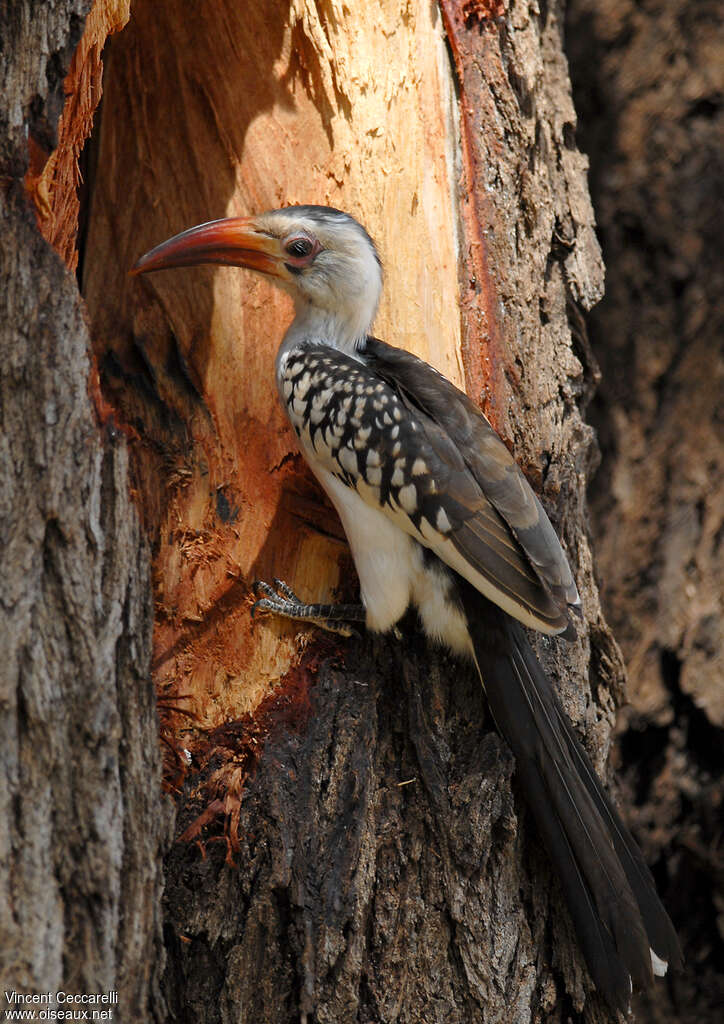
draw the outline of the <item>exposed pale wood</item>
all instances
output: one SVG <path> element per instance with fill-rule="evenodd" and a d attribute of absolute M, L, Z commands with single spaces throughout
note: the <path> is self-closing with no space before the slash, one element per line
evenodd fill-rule
<path fill-rule="evenodd" d="M 25 185 L 34 203 L 41 232 L 72 270 L 77 266 L 78 254 L 76 245 L 80 204 L 78 190 L 81 180 L 78 160 L 84 145 L 91 133 L 93 118 L 102 94 L 102 70 L 101 51 L 109 35 L 122 29 L 130 16 L 130 0 L 94 0 L 64 83 L 65 103 L 59 122 L 57 146 L 49 154 L 39 141 L 30 135 L 30 162 L 25 178 Z"/>
<path fill-rule="evenodd" d="M 124 273 L 142 252 L 174 231 L 213 217 L 259 211 L 290 202 L 328 203 L 355 212 L 377 239 L 386 268 L 386 288 L 376 330 L 434 363 L 451 378 L 461 383 L 453 85 L 437 10 L 429 4 L 266 3 L 245 5 L 217 0 L 198 6 L 137 0 L 129 29 L 111 45 L 98 175 L 94 193 L 84 290 L 93 321 L 99 361 L 112 349 L 127 373 L 137 361 L 136 345 L 150 365 L 163 401 L 178 409 L 189 432 L 171 442 L 160 430 L 165 466 L 146 450 L 140 459 L 152 465 L 140 491 L 160 537 L 155 566 L 157 608 L 156 659 L 158 682 L 195 695 L 200 722 L 212 726 L 251 710 L 288 667 L 298 647 L 295 628 L 267 621 L 251 630 L 249 585 L 255 577 L 283 576 L 305 597 L 331 596 L 347 563 L 344 546 L 315 529 L 320 519 L 340 536 L 332 515 L 320 507 L 301 523 L 285 493 L 302 489 L 320 506 L 322 499 L 301 462 L 277 400 L 273 382 L 273 355 L 291 315 L 288 301 L 264 281 L 237 271 L 190 271 L 130 282 Z M 168 358 L 177 343 L 199 396 L 193 397 L 168 376 Z M 127 392 L 119 400 L 131 423 L 140 410 Z M 235 514 L 225 523 L 219 509 L 219 494 Z"/>

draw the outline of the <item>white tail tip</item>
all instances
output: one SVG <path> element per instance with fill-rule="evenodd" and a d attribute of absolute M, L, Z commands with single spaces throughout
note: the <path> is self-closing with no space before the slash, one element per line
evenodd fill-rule
<path fill-rule="evenodd" d="M 668 962 L 661 959 L 650 947 L 650 953 L 653 972 L 657 976 L 662 977 L 666 975 L 668 967 Z"/>

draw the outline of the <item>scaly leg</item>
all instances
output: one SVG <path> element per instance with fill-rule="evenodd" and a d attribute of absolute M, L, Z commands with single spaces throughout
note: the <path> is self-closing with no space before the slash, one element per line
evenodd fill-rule
<path fill-rule="evenodd" d="M 353 622 L 364 622 L 366 617 L 364 606 L 360 604 L 309 604 L 302 602 L 287 584 L 275 577 L 273 587 L 264 581 L 255 581 L 253 588 L 255 596 L 262 595 L 252 606 L 252 618 L 258 613 L 275 614 L 295 620 L 307 620 L 328 631 L 349 637 L 355 632 L 351 626 L 344 623 Z"/>

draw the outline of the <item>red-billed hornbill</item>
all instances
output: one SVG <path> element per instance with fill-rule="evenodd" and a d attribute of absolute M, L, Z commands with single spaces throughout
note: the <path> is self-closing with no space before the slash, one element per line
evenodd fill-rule
<path fill-rule="evenodd" d="M 362 606 L 303 605 L 284 584 L 262 585 L 258 609 L 333 625 L 343 619 L 363 619 L 371 631 L 388 632 L 413 605 L 427 635 L 475 663 L 496 724 L 514 752 L 519 779 L 559 877 L 593 981 L 613 1009 L 627 1011 L 633 986 L 646 987 L 670 965 L 681 964 L 680 946 L 640 851 L 600 783 L 526 637 L 523 625 L 551 634 L 575 636 L 569 613 L 580 615 L 580 600 L 570 567 L 546 513 L 501 440 L 469 398 L 423 361 L 369 335 L 383 285 L 380 261 L 370 236 L 351 216 L 331 208 L 301 205 L 253 217 L 222 220 L 194 227 L 157 246 L 136 263 L 136 273 L 213 262 L 262 271 L 293 296 L 296 315 L 276 355 L 278 392 L 307 462 L 339 513 L 359 576 Z"/>

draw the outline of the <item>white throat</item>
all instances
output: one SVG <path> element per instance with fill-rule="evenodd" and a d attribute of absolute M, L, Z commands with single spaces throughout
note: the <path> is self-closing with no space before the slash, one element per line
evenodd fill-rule
<path fill-rule="evenodd" d="M 285 344 L 292 334 L 294 341 L 311 340 L 321 342 L 349 355 L 354 355 L 356 350 L 363 344 L 371 326 L 375 310 L 363 309 L 348 310 L 343 307 L 332 310 L 318 307 L 300 298 L 295 304 L 295 318 L 285 336 Z"/>

